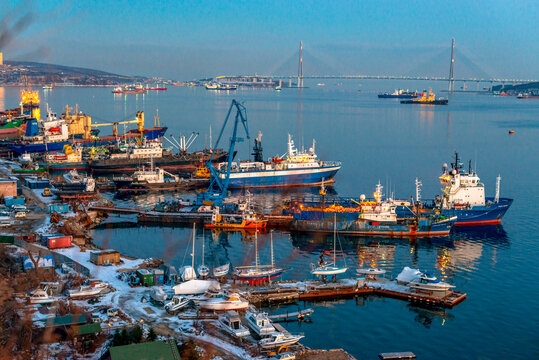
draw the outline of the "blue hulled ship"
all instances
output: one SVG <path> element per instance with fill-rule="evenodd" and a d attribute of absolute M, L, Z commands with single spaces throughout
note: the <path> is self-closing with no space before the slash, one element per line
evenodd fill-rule
<path fill-rule="evenodd" d="M 341 162 L 325 161 L 320 161 L 315 153 L 315 141 L 309 151 L 300 151 L 295 148 L 294 143 L 290 134 L 288 136 L 288 152 L 284 155 L 280 157 L 275 157 L 265 163 L 262 158 L 261 137 L 261 133 L 259 136 L 255 141 L 254 156 L 254 161 L 246 161 L 238 163 L 232 163 L 230 171 L 229 181 L 229 188 L 272 187 L 301 186 L 311 186 L 324 183 L 329 184 L 334 182 L 334 177 L 341 167 Z M 224 179 L 226 175 L 226 169 L 227 163 L 222 163 L 218 166 L 221 171 L 220 178 Z"/>

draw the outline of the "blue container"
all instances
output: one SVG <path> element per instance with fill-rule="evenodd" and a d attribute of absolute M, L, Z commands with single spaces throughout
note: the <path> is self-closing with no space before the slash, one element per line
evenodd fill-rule
<path fill-rule="evenodd" d="M 49 213 L 51 213 L 51 214 L 55 212 L 60 213 L 65 213 L 69 212 L 69 205 L 67 204 L 52 204 L 50 205 L 49 206 Z"/>
<path fill-rule="evenodd" d="M 14 205 L 24 205 L 25 201 L 25 199 L 23 196 L 19 197 L 15 197 L 9 196 L 11 197 L 5 197 L 5 203 L 6 207 L 10 207 Z"/>

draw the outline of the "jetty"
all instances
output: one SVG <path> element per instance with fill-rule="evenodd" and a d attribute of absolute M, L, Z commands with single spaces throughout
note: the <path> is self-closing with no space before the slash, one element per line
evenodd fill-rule
<path fill-rule="evenodd" d="M 365 282 L 358 279 L 356 284 L 350 284 L 354 279 L 346 279 L 349 283 L 335 283 L 323 284 L 313 281 L 306 281 L 297 286 L 290 287 L 285 283 L 275 283 L 273 288 L 257 290 L 249 290 L 245 296 L 249 301 L 256 304 L 269 305 L 281 303 L 300 301 L 313 301 L 330 300 L 360 296 L 378 295 L 407 301 L 414 304 L 432 307 L 452 308 L 465 300 L 467 294 L 457 291 L 450 290 L 439 294 L 432 292 L 415 292 L 406 286 L 397 284 L 393 281 L 373 282 Z"/>
<path fill-rule="evenodd" d="M 277 314 L 268 316 L 268 318 L 274 322 L 279 321 L 283 321 L 285 322 L 291 320 L 297 320 L 299 321 L 303 319 L 307 316 L 311 315 L 314 311 L 312 308 L 308 308 L 308 309 L 296 311 L 297 312 L 288 312 L 288 311 L 283 314 Z"/>

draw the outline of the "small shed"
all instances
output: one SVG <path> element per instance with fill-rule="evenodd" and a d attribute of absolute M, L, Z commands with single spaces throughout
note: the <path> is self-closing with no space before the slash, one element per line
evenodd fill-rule
<path fill-rule="evenodd" d="M 158 341 L 135 344 L 111 347 L 110 350 L 110 354 L 111 360 L 148 360 L 152 359 L 167 360 L 175 360 L 180 359 L 180 355 L 175 340 L 171 339 L 164 341 Z"/>
<path fill-rule="evenodd" d="M 154 277 L 153 273 L 152 273 L 146 269 L 138 269 L 136 273 L 140 280 L 140 283 L 144 286 L 153 286 L 154 284 Z"/>
<path fill-rule="evenodd" d="M 120 258 L 120 254 L 118 251 L 110 249 L 106 249 L 108 250 L 95 251 L 90 253 L 90 261 L 95 264 L 98 265 L 114 264 L 118 264 L 121 262 Z"/>
<path fill-rule="evenodd" d="M 18 195 L 17 192 L 17 183 L 15 180 L 6 178 L 0 178 L 0 195 L 6 197 L 15 197 Z"/>

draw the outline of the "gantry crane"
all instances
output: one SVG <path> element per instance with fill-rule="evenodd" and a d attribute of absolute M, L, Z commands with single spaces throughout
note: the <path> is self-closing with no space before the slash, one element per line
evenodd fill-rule
<path fill-rule="evenodd" d="M 237 136 L 238 124 L 241 121 L 246 134 L 246 138 L 249 139 L 249 134 L 247 120 L 246 110 L 244 106 L 233 99 L 215 145 L 213 148 L 217 149 L 222 136 L 225 129 L 231 113 L 234 108 L 236 108 L 233 131 L 230 141 L 226 166 L 222 166 L 219 170 L 216 170 L 212 163 L 214 152 L 206 163 L 206 167 L 210 170 L 210 184 L 205 192 L 198 194 L 197 199 L 197 203 L 207 205 L 214 205 L 218 206 L 222 205 L 224 199 L 227 195 L 227 190 L 229 185 L 231 166 L 234 155 L 235 143 L 244 141 L 244 138 Z M 224 174 L 224 179 L 220 177 Z"/>

